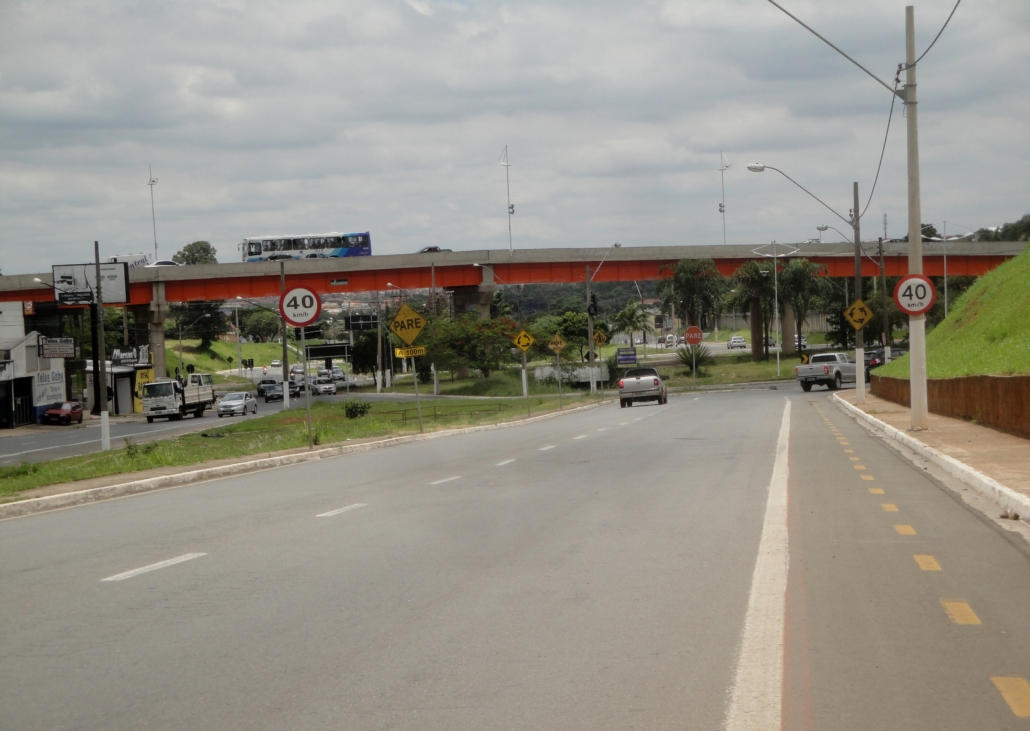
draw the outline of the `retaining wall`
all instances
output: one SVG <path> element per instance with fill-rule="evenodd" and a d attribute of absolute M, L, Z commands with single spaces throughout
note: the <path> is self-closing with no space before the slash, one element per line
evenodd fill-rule
<path fill-rule="evenodd" d="M 928 409 L 935 414 L 968 420 L 1030 439 L 1030 376 L 970 376 L 951 379 L 928 379 Z M 872 374 L 871 379 L 871 391 L 875 396 L 910 407 L 910 385 L 907 379 L 882 377 Z"/>

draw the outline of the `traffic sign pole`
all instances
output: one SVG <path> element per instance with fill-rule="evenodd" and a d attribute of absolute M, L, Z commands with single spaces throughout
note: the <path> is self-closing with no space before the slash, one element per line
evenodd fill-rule
<path fill-rule="evenodd" d="M 854 198 L 853 221 L 854 242 L 855 286 L 856 300 L 861 300 L 863 295 L 861 264 L 860 207 L 858 183 L 854 181 L 853 188 Z M 862 404 L 865 400 L 864 332 L 861 326 L 856 331 L 856 404 Z"/>
<path fill-rule="evenodd" d="M 313 441 L 311 420 L 310 399 L 310 389 L 305 332 L 306 328 L 302 327 L 301 330 L 302 359 L 304 372 L 304 382 L 305 392 L 307 432 L 309 449 L 313 449 Z"/>
<path fill-rule="evenodd" d="M 415 364 L 415 359 L 413 355 L 411 358 L 411 367 L 413 376 L 414 390 L 416 400 L 419 422 L 419 428 L 420 434 L 424 432 L 421 406 L 418 388 L 418 376 Z"/>
<path fill-rule="evenodd" d="M 284 321 L 300 329 L 306 409 L 306 421 L 309 449 L 313 448 L 313 442 L 310 406 L 310 389 L 306 343 L 306 327 L 318 321 L 321 311 L 321 302 L 318 294 L 304 287 L 295 287 L 281 294 L 279 305 L 279 309 Z M 284 380 L 284 393 L 288 388 L 288 383 Z"/>

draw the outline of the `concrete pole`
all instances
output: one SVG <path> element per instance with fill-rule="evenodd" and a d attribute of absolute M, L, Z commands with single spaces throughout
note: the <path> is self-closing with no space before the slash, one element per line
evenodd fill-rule
<path fill-rule="evenodd" d="M 280 316 L 281 328 L 282 350 L 282 382 L 283 388 L 284 410 L 290 409 L 289 376 L 288 339 L 288 325 L 284 318 Z M 281 293 L 285 293 L 285 278 L 284 261 L 280 261 L 280 277 Z"/>
<path fill-rule="evenodd" d="M 592 397 L 597 394 L 596 381 L 594 372 L 595 360 L 595 351 L 593 338 L 594 330 L 593 316 L 591 313 L 591 285 L 590 266 L 586 265 L 585 269 L 586 295 L 586 302 L 588 318 L 587 328 L 588 330 L 588 357 L 590 385 L 590 393 Z"/>
<path fill-rule="evenodd" d="M 909 274 L 923 274 L 922 249 L 921 206 L 916 85 L 914 22 L 914 6 L 906 6 L 906 85 L 907 143 L 909 239 Z M 925 315 L 909 317 L 910 357 L 910 424 L 912 430 L 928 430 L 928 411 L 926 346 L 925 335 Z"/>
<path fill-rule="evenodd" d="M 95 378 L 99 377 L 100 384 L 101 451 L 110 451 L 110 428 L 107 395 L 106 353 L 104 323 L 104 315 L 101 273 L 100 269 L 99 246 L 98 241 L 95 241 L 95 267 L 97 288 L 96 292 L 97 310 L 97 337 L 99 353 L 98 361 L 100 374 L 94 373 Z"/>
<path fill-rule="evenodd" d="M 862 299 L 862 275 L 861 270 L 862 260 L 860 224 L 860 207 L 858 183 L 854 181 L 853 188 L 854 201 L 853 220 L 856 302 Z M 864 332 L 862 328 L 857 328 L 855 336 L 856 352 L 856 403 L 862 404 L 865 400 Z"/>
<path fill-rule="evenodd" d="M 888 302 L 886 280 L 883 243 L 882 236 L 879 240 L 879 256 L 881 279 L 881 295 L 882 323 L 883 337 L 885 353 L 885 361 L 890 362 L 890 352 L 892 336 L 888 310 Z"/>

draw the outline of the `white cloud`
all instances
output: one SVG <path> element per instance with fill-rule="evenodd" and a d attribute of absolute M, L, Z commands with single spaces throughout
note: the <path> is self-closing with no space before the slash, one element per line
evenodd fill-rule
<path fill-rule="evenodd" d="M 783 169 L 844 213 L 851 207 L 851 182 L 858 180 L 865 196 L 872 184 L 891 100 L 886 91 L 764 0 L 724 0 L 631 4 L 439 2 L 238 2 L 157 4 L 120 2 L 25 2 L 0 9 L 0 265 L 6 273 L 43 270 L 53 263 L 82 259 L 97 238 L 108 253 L 152 247 L 147 165 L 154 164 L 158 238 L 165 255 L 196 239 L 210 239 L 230 261 L 242 237 L 269 232 L 370 229 L 377 253 L 400 253 L 433 244 L 459 249 L 508 246 L 504 173 L 495 161 L 503 145 L 509 144 L 516 247 L 705 243 L 721 243 L 719 150 L 735 162 L 726 177 L 729 241 L 749 243 L 806 239 L 830 214 L 775 173 L 750 174 L 745 164 L 757 160 Z M 1029 6 L 1000 0 L 960 5 L 954 21 L 919 67 L 924 220 L 989 225 L 1028 213 L 1023 161 L 1030 157 Z M 889 82 L 903 54 L 904 1 L 880 0 L 859 5 L 789 0 L 785 6 Z M 867 232 L 888 212 L 891 236 L 903 233 L 906 195 L 904 119 L 898 104 Z M 952 0 L 932 0 L 917 7 L 917 47 L 926 48 L 953 5 Z"/>

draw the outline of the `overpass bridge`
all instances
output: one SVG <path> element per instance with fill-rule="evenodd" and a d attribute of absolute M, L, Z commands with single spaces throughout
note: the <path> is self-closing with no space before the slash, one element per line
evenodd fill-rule
<path fill-rule="evenodd" d="M 169 303 L 277 296 L 284 286 L 305 286 L 323 295 L 406 289 L 440 289 L 452 292 L 457 310 L 487 310 L 497 285 L 583 282 L 596 269 L 595 282 L 656 280 L 668 276 L 668 269 L 682 259 L 712 258 L 722 274 L 729 276 L 748 260 L 764 260 L 753 245 L 708 246 L 684 246 L 558 249 L 482 250 L 275 262 L 227 263 L 178 267 L 137 268 L 130 271 L 130 303 L 138 323 L 148 322 L 149 342 L 159 369 L 163 366 L 164 326 Z M 981 275 L 1022 252 L 1026 242 L 988 243 L 956 242 L 924 242 L 923 269 L 926 276 L 943 276 L 946 256 L 948 276 Z M 791 258 L 805 258 L 824 266 L 829 277 L 854 277 L 853 244 L 784 244 L 781 250 L 799 249 Z M 55 298 L 51 272 L 0 277 L 0 301 L 52 302 Z M 885 267 L 888 277 L 908 273 L 907 243 L 885 243 Z M 862 259 L 862 276 L 879 275 L 879 265 L 867 256 Z M 867 243 L 866 248 L 871 256 L 877 246 Z"/>

